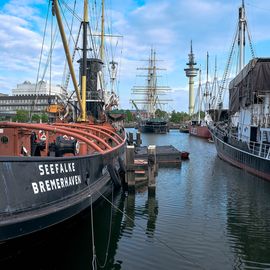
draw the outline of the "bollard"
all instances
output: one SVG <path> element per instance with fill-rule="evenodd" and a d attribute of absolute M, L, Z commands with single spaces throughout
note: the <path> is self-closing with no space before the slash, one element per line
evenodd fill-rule
<path fill-rule="evenodd" d="M 126 181 L 128 185 L 128 191 L 132 193 L 136 192 L 135 191 L 135 180 L 134 163 L 134 145 L 128 145 L 126 151 L 126 162 L 127 168 L 126 177 Z"/>
<path fill-rule="evenodd" d="M 85 142 L 79 142 L 80 149 L 79 147 L 80 156 L 81 155 L 87 155 L 87 150 L 88 152 L 87 145 Z"/>
<path fill-rule="evenodd" d="M 154 145 L 149 145 L 148 148 L 148 193 L 153 194 L 155 194 L 156 184 L 155 174 L 157 169 L 156 166 L 157 162 L 156 155 L 156 146 Z"/>
<path fill-rule="evenodd" d="M 141 138 L 141 134 L 142 133 L 138 132 L 136 134 L 136 147 L 140 147 L 140 146 L 142 142 Z"/>
<path fill-rule="evenodd" d="M 128 142 L 129 145 L 133 145 L 134 141 L 133 137 L 133 133 L 131 132 L 129 132 L 129 134 L 128 139 L 129 137 Z"/>

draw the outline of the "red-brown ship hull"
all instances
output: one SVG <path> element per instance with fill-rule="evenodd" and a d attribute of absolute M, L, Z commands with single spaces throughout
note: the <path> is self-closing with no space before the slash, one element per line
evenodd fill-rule
<path fill-rule="evenodd" d="M 189 133 L 190 135 L 198 137 L 207 139 L 211 138 L 211 133 L 209 131 L 207 126 L 191 125 L 189 127 Z"/>

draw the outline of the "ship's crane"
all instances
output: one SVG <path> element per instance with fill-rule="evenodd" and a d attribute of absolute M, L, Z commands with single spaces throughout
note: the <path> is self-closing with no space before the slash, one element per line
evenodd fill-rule
<path fill-rule="evenodd" d="M 138 107 L 134 100 L 131 100 L 132 103 L 136 110 L 137 114 L 140 119 L 142 119 L 142 116 Z"/>

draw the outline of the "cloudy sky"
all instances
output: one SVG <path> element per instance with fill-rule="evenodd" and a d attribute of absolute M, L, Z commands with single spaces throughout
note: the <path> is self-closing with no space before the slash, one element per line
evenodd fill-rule
<path fill-rule="evenodd" d="M 119 62 L 119 91 L 122 108 L 132 108 L 129 102 L 131 95 L 131 88 L 135 85 L 143 85 L 143 80 L 135 76 L 139 73 L 136 68 L 147 64 L 141 60 L 148 59 L 151 47 L 156 50 L 159 66 L 166 69 L 161 73 L 162 77 L 161 85 L 169 85 L 172 90 L 170 97 L 173 101 L 167 106 L 167 110 L 188 111 L 188 82 L 184 72 L 190 48 L 190 40 L 193 39 L 193 49 L 197 63 L 201 66 L 204 80 L 205 80 L 206 51 L 210 53 L 210 72 L 213 76 L 214 68 L 214 58 L 217 57 L 218 67 L 218 77 L 222 77 L 236 28 L 238 13 L 238 8 L 241 4 L 241 0 L 124 0 L 108 0 L 109 13 L 111 17 L 111 24 L 112 32 L 123 37 L 117 43 L 121 58 Z M 17 84 L 27 80 L 32 82 L 36 81 L 44 27 L 48 4 L 48 0 L 0 0 L 0 93 L 11 93 L 11 89 L 15 88 Z M 245 4 L 249 27 L 256 56 L 270 57 L 270 0 L 246 0 Z M 61 84 L 63 69 L 63 60 L 58 53 L 54 53 L 56 60 L 52 65 L 52 79 L 55 84 Z M 56 43 L 55 49 L 60 51 L 60 43 Z M 67 4 L 72 6 L 72 0 L 66 0 Z M 49 47 L 49 43 L 45 43 L 45 49 Z"/>

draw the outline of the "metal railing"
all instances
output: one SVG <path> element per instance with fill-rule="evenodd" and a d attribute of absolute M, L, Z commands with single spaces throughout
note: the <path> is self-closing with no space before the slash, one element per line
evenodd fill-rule
<path fill-rule="evenodd" d="M 249 151 L 249 153 L 253 154 L 253 155 L 267 159 L 270 159 L 270 144 L 261 142 L 250 141 L 248 142 L 241 142 L 245 144 L 246 144 L 247 148 Z M 228 137 L 229 141 L 226 142 L 231 142 L 232 140 L 239 141 L 238 137 L 234 135 L 229 135 L 225 132 L 217 128 L 216 128 L 214 132 L 214 136 L 215 134 L 219 139 L 224 140 L 225 137 Z M 243 151 L 245 151 L 244 148 Z"/>

